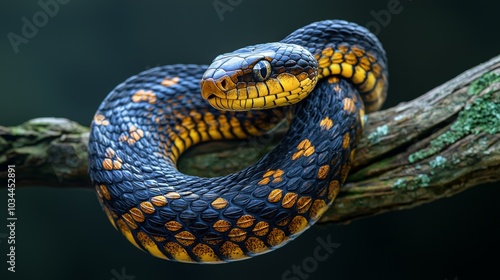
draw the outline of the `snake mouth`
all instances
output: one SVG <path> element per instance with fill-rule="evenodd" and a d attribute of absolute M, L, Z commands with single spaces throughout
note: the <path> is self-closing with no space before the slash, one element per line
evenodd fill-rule
<path fill-rule="evenodd" d="M 243 99 L 235 99 L 221 98 L 215 95 L 209 95 L 207 99 L 206 99 L 211 106 L 219 110 L 230 111 L 238 111 L 261 110 L 274 108 L 283 106 L 287 106 L 292 105 L 299 102 L 305 98 L 309 94 L 306 92 L 293 93 L 289 92 L 284 92 L 279 94 L 274 94 L 260 97 Z"/>
<path fill-rule="evenodd" d="M 224 83 L 224 79 L 215 80 L 212 78 L 202 79 L 201 84 L 201 95 L 211 106 L 219 110 L 230 111 L 242 111 L 268 109 L 277 107 L 293 105 L 306 97 L 314 87 L 318 77 L 309 78 L 308 74 L 304 74 L 299 77 L 289 74 L 283 73 L 272 79 L 257 83 L 247 84 L 247 87 L 227 86 L 228 82 Z"/>
<path fill-rule="evenodd" d="M 215 94 L 210 93 L 210 94 L 207 95 L 205 99 L 208 100 L 210 100 L 217 97 Z"/>

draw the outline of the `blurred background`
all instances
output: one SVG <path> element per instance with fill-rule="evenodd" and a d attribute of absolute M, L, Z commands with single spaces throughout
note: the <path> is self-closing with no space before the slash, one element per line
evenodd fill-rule
<path fill-rule="evenodd" d="M 280 40 L 296 29 L 314 21 L 325 19 L 344 19 L 367 26 L 378 35 L 389 55 L 390 89 L 386 108 L 411 100 L 474 66 L 486 61 L 500 53 L 500 42 L 498 16 L 500 1 L 419 1 L 415 0 L 287 1 L 245 0 L 171 1 L 112 1 L 43 0 L 39 3 L 58 3 L 47 13 L 37 1 L 19 1 L 9 0 L 0 2 L 0 97 L 0 126 L 16 125 L 36 117 L 65 117 L 88 126 L 99 104 L 109 91 L 130 76 L 153 66 L 180 63 L 208 64 L 218 54 L 251 44 Z M 92 190 L 65 190 L 36 186 L 17 189 L 16 273 L 8 273 L 6 262 L 7 247 L 5 226 L 0 226 L 0 279 L 137 279 L 313 279 L 464 279 L 499 278 L 498 263 L 500 214 L 496 207 L 500 191 L 497 184 L 475 187 L 460 194 L 409 210 L 393 212 L 355 221 L 350 224 L 314 226 L 289 245 L 265 255 L 245 261 L 221 265 L 194 265 L 170 262 L 154 258 L 134 248 L 109 224 Z M 326 259 L 315 264 L 310 261 L 315 248 L 321 244 L 318 238 L 340 244 Z M 6 208 L 7 194 L 4 181 L 0 190 L 0 205 Z M 37 24 L 36 30 L 22 30 L 27 21 Z M 293 266 L 303 267 L 302 274 L 293 273 Z M 5 223 L 6 211 L 1 209 L 0 220 Z"/>

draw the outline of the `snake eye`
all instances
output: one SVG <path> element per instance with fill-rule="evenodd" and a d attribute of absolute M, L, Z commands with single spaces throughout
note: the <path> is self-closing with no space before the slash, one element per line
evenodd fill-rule
<path fill-rule="evenodd" d="M 260 82 L 264 81 L 265 80 L 270 77 L 271 71 L 271 65 L 268 61 L 264 60 L 261 60 L 254 65 L 253 69 L 253 73 L 254 79 Z"/>

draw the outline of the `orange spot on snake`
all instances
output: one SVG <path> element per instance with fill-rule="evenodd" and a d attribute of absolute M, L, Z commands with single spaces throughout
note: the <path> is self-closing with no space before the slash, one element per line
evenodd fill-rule
<path fill-rule="evenodd" d="M 343 53 L 341 52 L 335 52 L 332 57 L 331 60 L 332 64 L 330 64 L 330 68 L 332 65 L 339 66 L 337 65 L 343 62 Z M 340 72 L 340 68 L 338 72 L 334 72 L 333 74 L 339 74 Z"/>
<path fill-rule="evenodd" d="M 134 207 L 129 210 L 129 212 L 134 220 L 138 222 L 142 222 L 146 219 L 145 218 L 143 214 L 142 211 L 137 208 Z"/>
<path fill-rule="evenodd" d="M 167 200 L 166 200 L 165 196 L 158 195 L 160 196 L 151 197 L 151 203 L 156 206 L 159 207 L 165 206 L 167 204 Z"/>
<path fill-rule="evenodd" d="M 153 104 L 155 103 L 157 99 L 156 94 L 149 90 L 146 91 L 141 89 L 142 90 L 138 90 L 133 96 L 132 94 L 132 102 L 136 103 L 145 101 L 151 104 Z"/>
<path fill-rule="evenodd" d="M 323 118 L 320 122 L 320 126 L 322 129 L 329 130 L 333 127 L 333 120 L 332 120 L 328 117 Z"/>
<path fill-rule="evenodd" d="M 165 224 L 165 228 L 170 231 L 174 232 L 179 230 L 182 229 L 182 225 L 179 222 L 175 221 L 170 221 L 166 223 Z"/>
<path fill-rule="evenodd" d="M 121 161 L 113 161 L 113 169 L 114 169 L 116 170 L 121 169 L 122 165 Z"/>
<path fill-rule="evenodd" d="M 143 130 L 137 129 L 139 130 L 134 131 L 133 130 L 130 134 L 132 138 L 136 141 L 137 141 L 143 137 L 144 135 L 144 134 Z"/>
<path fill-rule="evenodd" d="M 301 157 L 302 156 L 308 157 L 314 153 L 315 152 L 315 148 L 314 147 L 308 139 L 304 139 L 297 145 L 297 149 L 298 151 L 292 155 L 292 160 L 295 160 Z"/>
<path fill-rule="evenodd" d="M 99 186 L 100 185 L 95 185 L 95 190 L 98 195 L 98 198 L 101 203 L 103 202 L 102 199 L 103 195 Z"/>
<path fill-rule="evenodd" d="M 290 223 L 288 227 L 288 231 L 289 230 L 291 234 L 294 234 L 302 232 L 308 225 L 308 223 L 307 219 L 302 216 L 295 216 Z"/>
<path fill-rule="evenodd" d="M 269 234 L 266 241 L 267 241 L 268 244 L 272 246 L 277 246 L 281 244 L 286 238 L 286 235 L 284 231 L 280 229 L 276 228 L 273 228 Z"/>
<path fill-rule="evenodd" d="M 337 47 L 338 51 L 343 54 L 347 53 L 349 49 L 349 45 L 346 43 L 340 43 Z"/>
<path fill-rule="evenodd" d="M 349 148 L 350 144 L 350 136 L 348 132 L 346 133 L 345 133 L 343 137 L 343 141 L 342 148 L 345 150 Z"/>
<path fill-rule="evenodd" d="M 344 98 L 343 101 L 343 106 L 344 104 L 343 110 L 347 112 L 351 113 L 355 112 L 355 106 L 354 101 L 350 98 Z"/>
<path fill-rule="evenodd" d="M 280 169 L 277 169 L 274 174 L 274 177 L 281 177 L 284 173 L 284 171 Z"/>
<path fill-rule="evenodd" d="M 119 137 L 119 141 L 122 142 L 126 142 L 130 145 L 131 145 L 138 141 L 144 136 L 144 132 L 142 129 L 138 129 L 136 126 L 132 125 L 129 128 L 129 129 L 128 133 L 121 133 L 123 134 Z"/>
<path fill-rule="evenodd" d="M 352 49 L 351 51 L 346 54 L 345 54 L 344 58 L 347 63 L 353 65 L 357 64 L 357 59 L 356 55 L 352 52 Z"/>
<path fill-rule="evenodd" d="M 219 250 L 220 254 L 229 259 L 235 260 L 245 258 L 245 255 L 242 249 L 236 244 L 230 241 L 226 241 L 220 246 Z"/>
<path fill-rule="evenodd" d="M 218 210 L 221 209 L 225 208 L 228 204 L 228 201 L 226 199 L 222 198 L 216 198 L 211 204 L 213 208 Z"/>
<path fill-rule="evenodd" d="M 271 192 L 268 196 L 268 201 L 272 203 L 276 203 L 277 202 L 281 199 L 282 195 L 282 190 L 280 189 L 275 189 L 271 191 Z"/>
<path fill-rule="evenodd" d="M 305 157 L 309 157 L 311 155 L 315 152 L 315 150 L 314 146 L 311 146 L 304 151 L 304 155 Z"/>
<path fill-rule="evenodd" d="M 280 169 L 276 169 L 278 170 L 268 170 L 263 176 L 264 178 L 260 181 L 257 183 L 260 185 L 265 185 L 271 182 L 271 178 L 273 178 L 272 181 L 272 183 L 278 183 L 282 181 L 284 179 L 281 177 L 284 173 L 284 171 Z"/>
<path fill-rule="evenodd" d="M 166 241 L 166 238 L 161 236 L 152 236 L 154 235 L 150 236 L 156 241 L 158 242 L 162 242 Z"/>
<path fill-rule="evenodd" d="M 330 169 L 330 166 L 328 165 L 324 165 L 319 168 L 318 173 L 317 175 L 318 179 L 325 179 L 327 176 Z"/>
<path fill-rule="evenodd" d="M 274 170 L 269 170 L 265 173 L 264 173 L 263 177 L 268 177 L 272 176 L 275 172 Z"/>
<path fill-rule="evenodd" d="M 126 213 L 122 215 L 123 221 L 124 219 L 126 223 L 127 223 L 129 227 L 133 229 L 137 229 L 138 226 L 137 225 L 130 214 Z"/>
<path fill-rule="evenodd" d="M 302 214 L 308 211 L 311 206 L 312 202 L 312 198 L 309 196 L 304 196 L 299 198 L 296 205 L 297 209 L 297 213 Z"/>
<path fill-rule="evenodd" d="M 318 199 L 314 201 L 310 210 L 309 215 L 312 220 L 315 221 L 320 218 L 323 213 L 327 210 L 327 206 L 326 202 L 321 199 Z"/>
<path fill-rule="evenodd" d="M 372 63 L 377 61 L 376 55 L 374 53 L 370 52 L 369 52 L 366 54 L 368 58 Z"/>
<path fill-rule="evenodd" d="M 258 182 L 258 185 L 265 185 L 269 183 L 270 181 L 269 177 L 266 177 L 264 178 Z"/>
<path fill-rule="evenodd" d="M 361 47 L 357 45 L 353 45 L 352 47 L 351 45 L 351 50 L 356 56 L 360 57 L 364 56 L 365 52 L 365 50 L 361 48 Z"/>
<path fill-rule="evenodd" d="M 109 122 L 104 115 L 100 114 L 96 114 L 94 117 L 94 123 L 97 125 L 101 125 L 105 126 L 109 125 Z"/>
<path fill-rule="evenodd" d="M 153 205 L 148 201 L 145 201 L 140 203 L 140 208 L 144 213 L 149 214 L 153 214 L 155 211 L 155 209 Z"/>
<path fill-rule="evenodd" d="M 218 231 L 219 232 L 223 232 L 227 231 L 231 227 L 231 223 L 225 220 L 219 220 L 215 222 L 213 226 L 214 230 Z"/>
<path fill-rule="evenodd" d="M 258 222 L 252 230 L 253 234 L 257 236 L 263 236 L 267 234 L 269 230 L 269 225 L 267 222 L 261 221 L 259 222 Z"/>
<path fill-rule="evenodd" d="M 103 160 L 102 165 L 104 169 L 109 170 L 114 170 L 121 169 L 122 166 L 121 159 L 117 158 L 117 160 L 113 160 L 109 158 L 107 158 Z"/>
<path fill-rule="evenodd" d="M 178 233 L 174 236 L 179 243 L 185 246 L 189 246 L 195 242 L 196 238 L 193 234 L 187 231 L 183 231 Z"/>
<path fill-rule="evenodd" d="M 164 78 L 166 79 L 162 80 L 161 85 L 165 86 L 166 87 L 167 87 L 177 84 L 179 81 L 180 80 L 179 77 L 170 78 L 166 77 Z"/>
<path fill-rule="evenodd" d="M 246 239 L 246 231 L 239 228 L 233 228 L 228 234 L 229 239 L 232 241 L 236 242 L 240 242 Z"/>
<path fill-rule="evenodd" d="M 283 179 L 282 177 L 275 177 L 272 182 L 273 183 L 278 183 L 284 180 Z"/>
<path fill-rule="evenodd" d="M 295 203 L 297 200 L 298 195 L 296 193 L 292 192 L 287 192 L 289 193 L 286 193 L 282 201 L 282 207 L 287 209 L 292 207 Z"/>
<path fill-rule="evenodd" d="M 243 215 L 236 221 L 236 225 L 241 228 L 247 228 L 253 225 L 255 218 L 251 215 Z"/>
<path fill-rule="evenodd" d="M 337 84 L 339 83 L 335 84 L 334 89 L 335 91 L 340 93 L 342 89 L 341 89 L 339 84 Z"/>
<path fill-rule="evenodd" d="M 245 248 L 246 246 L 247 250 L 253 253 L 261 253 L 268 250 L 267 246 L 264 243 L 264 242 L 259 239 L 255 237 L 250 237 L 246 240 L 245 244 Z"/>
<path fill-rule="evenodd" d="M 99 185 L 100 190 L 102 194 L 106 200 L 110 200 L 111 198 L 111 197 L 107 188 L 104 184 L 100 184 L 102 185 Z"/>
<path fill-rule="evenodd" d="M 329 57 L 333 55 L 334 51 L 331 47 L 326 47 L 328 48 L 324 48 L 321 53 L 323 56 L 327 56 Z"/>
<path fill-rule="evenodd" d="M 179 193 L 175 192 L 170 192 L 165 195 L 167 197 L 165 198 L 174 199 L 179 199 L 181 197 Z"/>
<path fill-rule="evenodd" d="M 300 150 L 296 152 L 292 155 L 292 160 L 295 160 L 303 156 L 303 152 L 305 151 L 302 150 Z"/>
<path fill-rule="evenodd" d="M 382 70 L 380 65 L 379 64 L 375 64 L 372 66 L 372 70 L 374 74 L 377 78 L 380 77 Z"/>

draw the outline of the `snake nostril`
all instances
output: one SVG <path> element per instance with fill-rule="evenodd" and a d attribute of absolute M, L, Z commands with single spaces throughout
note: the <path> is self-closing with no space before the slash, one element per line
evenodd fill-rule
<path fill-rule="evenodd" d="M 227 83 L 226 79 L 225 79 L 220 82 L 220 87 L 221 85 L 222 90 L 228 90 L 226 89 Z"/>
<path fill-rule="evenodd" d="M 217 96 L 214 94 L 209 94 L 206 99 L 209 100 L 214 98 Z"/>

